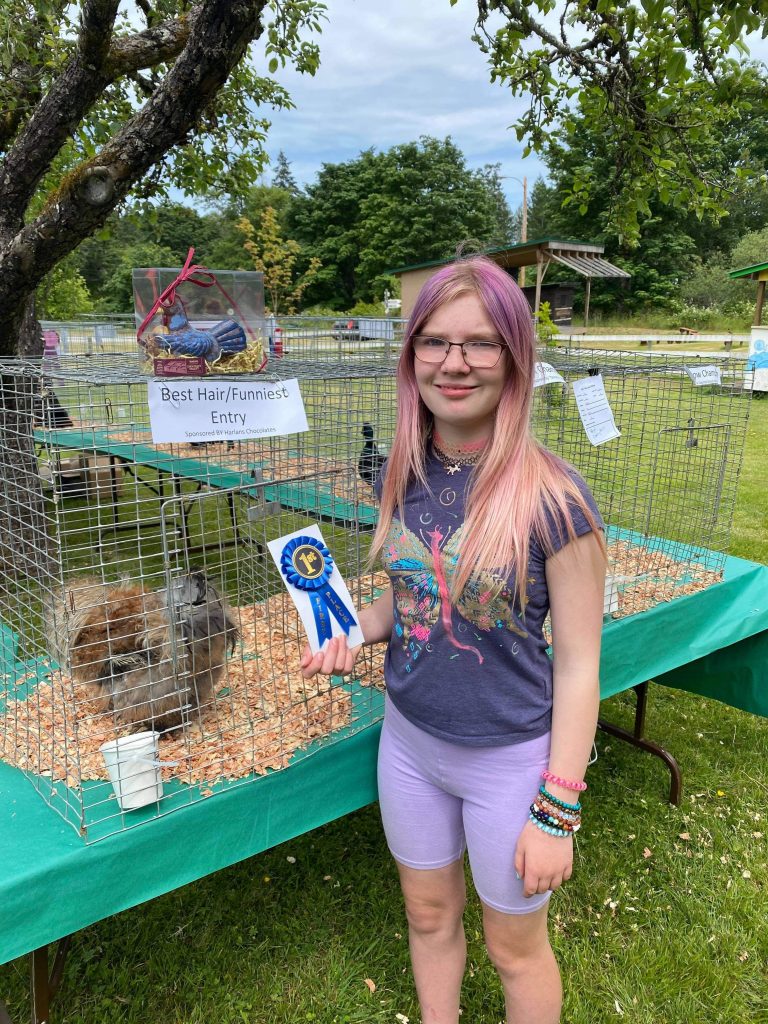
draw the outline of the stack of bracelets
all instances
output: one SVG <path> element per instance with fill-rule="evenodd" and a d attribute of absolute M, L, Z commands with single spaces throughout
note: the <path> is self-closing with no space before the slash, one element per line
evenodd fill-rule
<path fill-rule="evenodd" d="M 574 803 L 568 803 L 556 797 L 547 790 L 546 785 L 548 781 L 564 788 L 580 792 L 587 789 L 586 783 L 568 781 L 554 775 L 547 770 L 542 773 L 543 782 L 536 797 L 529 810 L 529 818 L 533 824 L 550 835 L 565 838 L 576 833 L 581 825 L 581 804 L 578 800 Z"/>

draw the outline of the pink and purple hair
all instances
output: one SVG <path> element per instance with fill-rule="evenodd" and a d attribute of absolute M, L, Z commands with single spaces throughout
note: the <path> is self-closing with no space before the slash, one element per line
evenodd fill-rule
<path fill-rule="evenodd" d="M 565 462 L 542 446 L 531 434 L 530 420 L 537 355 L 530 307 L 520 288 L 503 269 L 486 257 L 474 256 L 459 260 L 437 271 L 422 287 L 411 314 L 397 370 L 398 398 L 397 423 L 382 490 L 380 520 L 372 543 L 371 558 L 381 552 L 395 512 L 401 517 L 408 483 L 416 478 L 426 484 L 425 458 L 432 431 L 432 416 L 419 395 L 414 369 L 413 335 L 418 334 L 437 309 L 463 295 L 476 294 L 507 349 L 507 377 L 496 412 L 493 432 L 472 477 L 466 504 L 464 538 L 451 591 L 454 602 L 462 591 L 474 569 L 495 570 L 506 576 L 515 571 L 519 603 L 524 610 L 526 572 L 518 569 L 527 566 L 531 535 L 535 536 L 549 554 L 552 550 L 546 516 L 548 512 L 565 523 L 570 537 L 575 537 L 568 505 L 577 504 L 592 526 L 595 539 L 603 546 L 602 534 Z"/>

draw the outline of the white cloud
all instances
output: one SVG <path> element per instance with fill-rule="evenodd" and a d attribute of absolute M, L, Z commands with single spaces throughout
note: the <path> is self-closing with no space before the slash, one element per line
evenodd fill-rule
<path fill-rule="evenodd" d="M 460 0 L 454 8 L 445 0 L 328 0 L 329 17 L 319 38 L 322 63 L 314 79 L 287 69 L 278 76 L 290 93 L 297 109 L 269 114 L 273 124 L 268 137 L 268 149 L 273 158 L 283 149 L 299 182 L 311 183 L 323 162 L 334 163 L 352 159 L 368 147 L 382 150 L 429 135 L 442 139 L 450 134 L 471 167 L 500 162 L 502 175 L 528 178 L 530 184 L 546 171 L 535 157 L 522 161 L 522 146 L 508 127 L 524 107 L 523 100 L 515 100 L 506 88 L 491 83 L 485 56 L 471 39 L 477 10 L 475 0 Z M 521 187 L 510 178 L 506 183 L 509 202 L 515 208 L 521 204 Z"/>
<path fill-rule="evenodd" d="M 515 99 L 506 87 L 491 83 L 486 58 L 472 38 L 477 10 L 476 0 L 461 0 L 452 8 L 448 0 L 327 0 L 329 12 L 319 41 L 322 63 L 314 79 L 287 69 L 278 76 L 289 91 L 297 109 L 268 113 L 273 123 L 266 143 L 273 159 L 283 149 L 298 181 L 304 184 L 313 181 L 322 164 L 350 160 L 369 147 L 381 150 L 428 135 L 442 139 L 449 134 L 464 154 L 470 167 L 499 162 L 511 207 L 519 207 L 522 197 L 519 179 L 527 175 L 530 190 L 537 176 L 546 176 L 546 169 L 536 157 L 522 158 L 523 147 L 509 127 L 525 108 L 525 99 Z M 745 39 L 754 59 L 765 60 L 768 55 L 768 42 L 755 35 Z"/>

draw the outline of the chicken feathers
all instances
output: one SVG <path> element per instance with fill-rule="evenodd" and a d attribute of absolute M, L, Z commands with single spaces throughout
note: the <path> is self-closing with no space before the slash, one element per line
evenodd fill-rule
<path fill-rule="evenodd" d="M 103 711 L 113 713 L 118 727 L 175 729 L 188 723 L 193 713 L 214 701 L 215 687 L 239 635 L 232 611 L 202 572 L 193 572 L 174 580 L 170 588 L 151 590 L 131 582 L 104 583 L 88 576 L 73 580 L 49 604 L 45 618 L 53 655 L 62 667 L 68 666 L 75 681 L 84 683 Z"/>

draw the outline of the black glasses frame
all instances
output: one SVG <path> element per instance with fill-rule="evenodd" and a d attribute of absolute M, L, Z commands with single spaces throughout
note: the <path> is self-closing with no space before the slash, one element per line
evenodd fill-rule
<path fill-rule="evenodd" d="M 462 353 L 462 357 L 464 361 L 468 366 L 476 368 L 490 369 L 497 365 L 506 346 L 504 344 L 487 341 L 482 343 L 486 345 L 492 345 L 499 350 L 496 358 L 493 363 L 478 365 L 474 364 L 467 358 L 467 354 L 465 346 L 473 344 L 472 341 L 460 343 L 449 342 L 445 339 L 430 335 L 413 335 L 411 338 L 415 358 L 422 362 L 433 365 L 438 365 L 446 360 L 450 353 L 450 347 L 459 347 Z M 442 342 L 447 348 L 442 358 L 437 360 L 426 359 L 419 355 L 417 348 L 417 342 L 422 339 L 430 339 Z"/>

